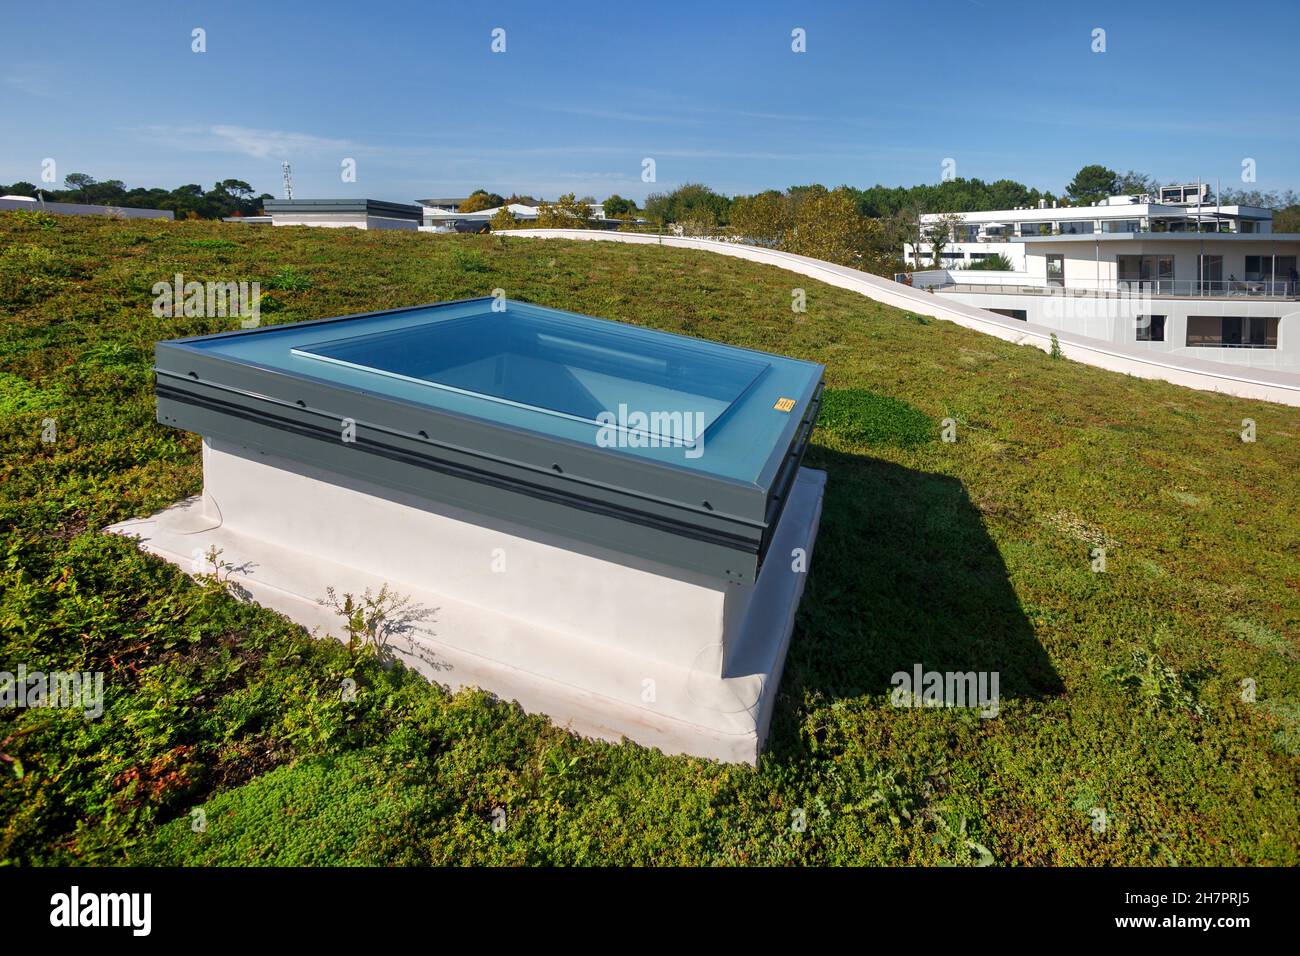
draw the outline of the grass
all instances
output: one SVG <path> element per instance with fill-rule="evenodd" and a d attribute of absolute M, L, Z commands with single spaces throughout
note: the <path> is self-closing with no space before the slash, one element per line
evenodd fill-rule
<path fill-rule="evenodd" d="M 95 721 L 61 709 L 0 710 L 0 857 L 11 863 L 968 864 L 1300 864 L 1300 646 L 1300 411 L 1126 378 L 905 313 L 770 267 L 689 250 L 576 242 L 3 215 L 0 234 L 0 669 L 91 670 L 105 673 L 105 714 Z M 756 770 L 578 739 L 481 692 L 448 692 L 331 641 L 313 641 L 282 618 L 95 532 L 112 521 L 150 513 L 201 489 L 198 438 L 155 423 L 149 362 L 155 340 L 237 327 L 238 320 L 153 316 L 151 286 L 182 272 L 187 281 L 261 281 L 264 322 L 284 322 L 491 293 L 819 361 L 827 365 L 827 406 L 808 463 L 830 472 L 822 529 L 779 695 L 769 751 Z M 890 675 L 921 662 L 927 670 L 998 670 L 1000 715 L 889 706 Z M 808 312 L 790 313 L 792 286 L 808 289 Z M 1244 417 L 1256 421 L 1257 442 L 1239 440 Z M 956 442 L 939 440 L 943 420 L 952 419 Z M 56 441 L 41 441 L 46 418 L 57 423 Z"/>

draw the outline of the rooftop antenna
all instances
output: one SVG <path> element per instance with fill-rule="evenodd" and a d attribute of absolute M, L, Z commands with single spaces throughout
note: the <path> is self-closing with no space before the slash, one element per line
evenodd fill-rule
<path fill-rule="evenodd" d="M 291 168 L 289 161 L 282 162 L 283 185 L 286 199 L 293 200 L 293 188 Z"/>

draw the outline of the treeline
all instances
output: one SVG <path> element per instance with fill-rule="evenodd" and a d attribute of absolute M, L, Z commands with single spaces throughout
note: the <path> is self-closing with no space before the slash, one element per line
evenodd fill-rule
<path fill-rule="evenodd" d="M 645 203 L 645 217 L 652 222 L 689 235 L 731 235 L 749 242 L 845 265 L 885 276 L 906 269 L 901 255 L 904 244 L 941 239 L 934 228 L 921 232 L 920 215 L 927 213 L 949 213 L 1033 206 L 1042 201 L 1069 202 L 1066 198 L 1007 179 L 986 183 L 982 179 L 955 179 L 903 188 L 878 185 L 865 189 L 844 185 L 831 190 L 819 184 L 793 186 L 787 189 L 727 197 L 702 184 L 686 184 L 669 192 L 650 194 Z M 941 225 L 945 234 L 951 227 L 947 221 Z"/>
<path fill-rule="evenodd" d="M 845 185 L 832 189 L 817 184 L 729 197 L 701 184 L 686 184 L 668 192 L 650 194 L 645 203 L 645 216 L 650 222 L 688 235 L 732 237 L 885 275 L 904 270 L 901 254 L 905 243 L 932 247 L 936 261 L 942 249 L 957 237 L 958 218 L 951 213 L 1035 207 L 1042 203 L 1070 206 L 1088 205 L 1114 195 L 1158 195 L 1162 183 L 1136 170 L 1119 173 L 1100 164 L 1083 166 L 1060 195 L 1005 179 L 987 183 L 979 179 L 957 179 L 908 187 L 874 186 L 864 190 Z M 1293 191 L 1272 192 L 1223 190 L 1223 202 L 1273 208 L 1275 232 L 1300 232 L 1300 206 Z M 922 214 L 942 214 L 938 221 L 922 227 Z"/>
<path fill-rule="evenodd" d="M 263 200 L 275 198 L 270 194 L 255 195 L 252 187 L 242 180 L 228 179 L 215 183 L 212 189 L 206 191 L 199 184 L 187 184 L 171 190 L 136 187 L 128 190 L 121 180 L 98 181 L 86 174 L 72 173 L 65 177 L 63 189 L 49 189 L 22 181 L 0 186 L 0 195 L 17 195 L 43 199 L 50 202 L 78 203 L 131 208 L 153 208 L 173 211 L 177 218 L 204 219 L 257 215 L 261 213 Z"/>
<path fill-rule="evenodd" d="M 926 242 L 939 249 L 953 237 L 951 220 L 921 229 L 920 215 L 1033 207 L 1040 204 L 1085 205 L 1116 194 L 1157 194 L 1161 184 L 1152 177 L 1133 171 L 1121 174 L 1100 164 L 1083 166 L 1060 195 L 1011 180 L 954 179 L 908 187 L 873 186 L 865 189 L 844 185 L 831 190 L 817 183 L 730 197 L 699 183 L 687 183 L 670 191 L 650 194 L 641 210 L 634 201 L 615 195 L 602 203 L 607 218 L 624 220 L 624 228 L 637 228 L 634 220 L 643 217 L 654 227 L 694 235 L 725 235 L 882 274 L 900 271 L 902 244 Z M 171 189 L 126 188 L 121 180 L 98 181 L 83 172 L 66 175 L 63 189 L 47 189 L 22 181 L 0 187 L 0 193 L 43 198 L 48 201 L 171 210 L 179 218 L 206 219 L 258 215 L 270 194 L 255 195 L 248 182 L 227 178 L 207 190 L 194 183 Z M 538 222 L 520 223 L 504 208 L 491 221 L 491 229 L 505 229 L 523 225 L 586 226 L 593 197 L 568 194 L 551 203 L 520 195 L 505 197 L 479 188 L 460 208 L 465 212 L 517 203 L 540 206 Z M 1300 232 L 1300 199 L 1294 191 L 1223 190 L 1222 202 L 1272 208 L 1275 232 Z"/>
<path fill-rule="evenodd" d="M 1052 201 L 1059 199 L 1056 195 L 1005 178 L 989 184 L 979 179 L 956 178 L 935 184 L 926 184 L 909 187 L 889 187 L 878 185 L 865 189 L 845 185 L 833 190 L 851 199 L 859 215 L 875 219 L 887 218 L 901 212 L 922 211 L 928 213 L 989 210 L 1038 205 L 1040 200 Z M 734 206 L 755 196 L 726 197 L 701 184 L 686 184 L 670 192 L 650 194 L 645 203 L 645 213 L 652 221 L 668 223 L 708 223 L 719 226 L 729 225 Z M 828 191 L 822 184 L 791 186 L 785 191 L 770 190 L 756 195 L 787 195 L 795 201 L 805 194 Z"/>
<path fill-rule="evenodd" d="M 527 220 L 516 217 L 505 204 L 500 206 L 488 222 L 489 230 L 496 231 L 518 228 L 573 228 L 582 229 L 593 228 L 592 206 L 596 201 L 590 196 L 580 198 L 571 192 L 560 196 L 557 201 L 532 200 L 524 205 L 536 205 L 537 214 L 535 219 Z M 639 228 L 638 221 L 639 211 L 634 203 L 615 194 L 601 204 L 607 219 L 599 224 L 597 228 L 609 228 L 611 221 L 618 222 L 618 228 L 623 231 L 635 231 Z M 466 210 L 463 203 L 459 210 Z"/>

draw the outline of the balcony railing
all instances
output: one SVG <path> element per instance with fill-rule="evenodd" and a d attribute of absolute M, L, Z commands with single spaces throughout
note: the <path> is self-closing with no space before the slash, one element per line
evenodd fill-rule
<path fill-rule="evenodd" d="M 1178 296 L 1241 297 L 1295 298 L 1300 284 L 1294 281 L 1269 279 L 1219 280 L 1175 279 L 1159 279 L 1155 280 L 1121 280 L 1118 284 L 1121 288 L 1135 293 Z"/>
<path fill-rule="evenodd" d="M 1111 296 L 1145 296 L 1231 298 L 1300 299 L 1300 283 L 1292 281 L 1266 280 L 1234 280 L 1214 281 L 1165 279 L 1110 283 L 1083 282 L 1027 284 L 952 280 L 935 283 L 927 283 L 927 287 L 942 291 L 977 293 L 1054 294 L 1063 292 L 1090 293 Z"/>
<path fill-rule="evenodd" d="M 1015 239 L 1032 239 L 1065 236 L 1082 239 L 1128 232 L 1169 234 L 1200 233 L 1212 238 L 1217 235 L 1237 235 L 1238 229 L 1228 226 L 1216 229 L 1172 228 L 1159 222 L 1140 223 L 1137 229 L 1120 228 L 1113 222 L 1107 221 L 1098 229 L 1089 224 L 1082 228 L 1074 227 L 1067 228 L 1051 227 L 1036 229 L 1027 232 L 1018 229 L 999 234 L 978 233 L 973 236 L 962 234 L 956 237 L 955 242 L 1005 242 Z"/>

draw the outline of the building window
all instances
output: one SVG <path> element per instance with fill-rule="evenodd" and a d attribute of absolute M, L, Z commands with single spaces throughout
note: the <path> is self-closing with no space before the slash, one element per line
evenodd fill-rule
<path fill-rule="evenodd" d="M 1021 321 L 1027 321 L 1027 310 L 1003 309 L 994 308 L 987 310 L 997 314 Z"/>
<path fill-rule="evenodd" d="M 1064 276 L 1064 255 L 1056 254 L 1050 254 L 1046 256 L 1046 270 L 1047 282 L 1048 286 L 1064 287 L 1065 283 Z"/>
<path fill-rule="evenodd" d="M 1136 341 L 1165 342 L 1166 315 L 1139 315 L 1137 320 Z"/>
<path fill-rule="evenodd" d="M 1245 282 L 1262 281 L 1295 282 L 1296 276 L 1297 256 L 1247 255 L 1245 259 Z"/>
<path fill-rule="evenodd" d="M 1131 283 L 1137 284 L 1145 291 L 1173 291 L 1174 257 L 1170 255 L 1116 255 L 1117 279 L 1120 284 Z"/>
<path fill-rule="evenodd" d="M 1064 235 L 1089 235 L 1094 233 L 1094 225 L 1092 221 L 1074 222 L 1064 221 L 1060 223 L 1060 233 Z"/>
<path fill-rule="evenodd" d="M 1113 220 L 1103 221 L 1102 226 L 1102 231 L 1109 233 L 1134 233 L 1142 231 L 1140 219 L 1123 219 L 1121 220 Z"/>
<path fill-rule="evenodd" d="M 1201 316 L 1188 316 L 1186 343 L 1188 347 L 1211 347 L 1276 349 L 1279 317 Z"/>

